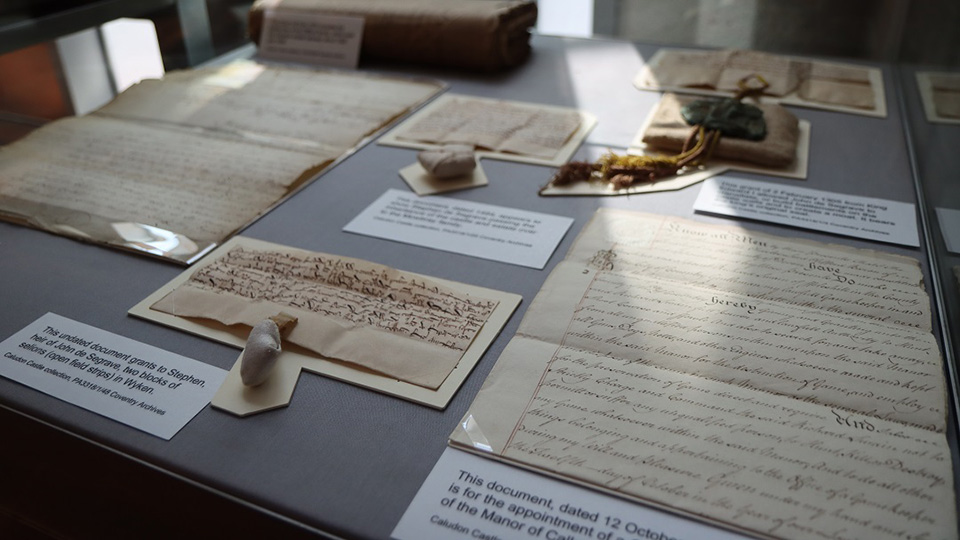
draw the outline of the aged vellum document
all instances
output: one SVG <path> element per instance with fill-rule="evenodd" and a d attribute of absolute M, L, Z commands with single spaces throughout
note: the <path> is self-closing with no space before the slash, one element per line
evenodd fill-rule
<path fill-rule="evenodd" d="M 478 156 L 549 165 L 559 165 L 566 162 L 596 123 L 595 117 L 584 111 L 568 108 L 518 102 L 496 100 L 463 95 L 445 94 L 414 114 L 378 141 L 382 144 L 418 148 L 427 148 L 448 144 L 467 144 L 476 147 Z"/>
<path fill-rule="evenodd" d="M 285 250 L 254 250 L 237 247 L 194 273 L 189 281 L 153 305 L 152 309 L 184 317 L 205 317 L 228 325 L 241 324 L 251 327 L 268 316 L 282 311 L 296 316 L 300 321 L 286 339 L 324 356 L 361 364 L 396 378 L 431 388 L 439 386 L 453 368 L 497 304 L 495 300 L 469 297 L 430 281 L 370 262 L 321 254 L 298 253 Z"/>
<path fill-rule="evenodd" d="M 187 261 L 236 230 L 271 205 L 322 164 L 331 162 L 337 154 L 322 155 L 267 145 L 251 140 L 231 140 L 183 129 L 150 126 L 92 114 L 85 118 L 66 118 L 0 151 L 0 209 L 5 217 L 19 217 L 36 226 L 62 234 L 134 247 L 158 255 Z M 153 234 L 142 226 L 157 228 Z"/>
<path fill-rule="evenodd" d="M 378 384 L 394 387 L 384 390 L 401 396 L 408 386 L 425 395 L 439 394 L 451 379 L 455 390 L 519 303 L 519 296 L 426 277 L 358 259 L 308 251 L 237 237 L 219 248 L 198 265 L 132 309 L 130 313 L 242 346 L 248 329 L 266 318 L 282 312 L 298 318 L 297 324 L 284 340 L 281 365 L 294 366 L 294 376 L 301 368 L 326 374 L 322 362 L 337 364 L 336 377 L 379 389 Z M 232 371 L 225 385 L 242 384 Z M 305 358 L 288 359 L 287 348 Z M 343 374 L 352 372 L 360 381 Z"/>
<path fill-rule="evenodd" d="M 908 258 L 773 236 L 730 227 L 607 209 L 598 212 L 560 265 L 552 272 L 452 438 L 451 443 L 592 487 L 774 538 L 946 538 L 956 536 L 952 467 L 946 437 L 946 403 L 941 361 L 917 262 Z"/>
<path fill-rule="evenodd" d="M 934 123 L 960 124 L 960 73 L 924 71 L 917 71 L 916 77 L 922 103 L 927 121 Z"/>
<path fill-rule="evenodd" d="M 882 117 L 887 116 L 882 75 L 878 69 L 746 50 L 701 51 L 678 49 L 660 49 L 634 78 L 634 85 L 642 89 L 665 90 L 702 94 L 729 94 L 738 91 L 740 81 L 747 77 L 759 76 L 770 85 L 763 94 L 770 100 L 781 103 Z"/>
<path fill-rule="evenodd" d="M 162 80 L 148 80 L 135 85 L 99 110 L 84 117 L 63 119 L 45 126 L 20 141 L 0 149 L 0 217 L 80 239 L 101 242 L 183 262 L 191 262 L 264 213 L 373 134 L 441 89 L 440 83 L 260 65 L 244 62 L 226 66 L 170 73 Z"/>

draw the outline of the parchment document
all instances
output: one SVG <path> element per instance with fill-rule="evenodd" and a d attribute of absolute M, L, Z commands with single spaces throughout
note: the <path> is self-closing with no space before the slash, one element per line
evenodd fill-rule
<path fill-rule="evenodd" d="M 286 339 L 323 356 L 353 363 L 419 386 L 436 389 L 448 376 L 497 306 L 498 301 L 468 295 L 431 281 L 366 261 L 292 249 L 260 250 L 236 247 L 218 259 L 196 271 L 188 281 L 152 305 L 152 309 L 179 316 L 212 319 L 228 325 L 240 324 L 251 326 L 282 311 L 298 317 L 299 321 Z"/>
<path fill-rule="evenodd" d="M 928 75 L 932 92 L 932 98 L 934 107 L 937 114 L 942 117 L 950 119 L 960 119 L 960 74 L 952 73 L 930 73 Z"/>
<path fill-rule="evenodd" d="M 368 136 L 438 92 L 442 84 L 292 68 L 271 67 L 245 62 L 222 67 L 170 73 L 162 80 L 148 80 L 135 85 L 101 109 L 85 117 L 59 120 L 0 150 L 0 217 L 68 236 L 114 245 L 189 263 L 274 206 L 336 160 L 348 154 Z"/>
<path fill-rule="evenodd" d="M 427 112 L 397 128 L 396 139 L 434 144 L 470 144 L 479 149 L 549 159 L 557 155 L 583 126 L 586 121 L 580 112 L 570 109 L 459 96 L 448 97 Z"/>
<path fill-rule="evenodd" d="M 779 237 L 674 218 L 603 209 L 599 211 L 546 282 L 450 441 L 454 444 L 603 490 L 758 534 L 778 538 L 954 538 L 957 533 L 950 451 L 946 438 L 946 399 L 942 368 L 917 261 L 903 257 Z"/>
<path fill-rule="evenodd" d="M 716 90 L 731 93 L 739 90 L 740 81 L 747 77 L 760 76 L 769 84 L 764 95 L 785 98 L 784 102 L 813 106 L 822 105 L 876 112 L 886 107 L 882 103 L 883 91 L 879 73 L 855 65 L 824 62 L 747 50 L 693 51 L 677 49 L 661 49 L 635 78 L 635 84 L 640 88 L 677 91 L 684 88 Z"/>
<path fill-rule="evenodd" d="M 40 228 L 88 239 L 120 244 L 138 242 L 139 236 L 130 236 L 125 225 L 143 224 L 181 235 L 194 246 L 193 250 L 158 249 L 155 254 L 192 257 L 203 246 L 219 242 L 276 202 L 308 174 L 336 158 L 337 153 L 313 153 L 276 147 L 252 140 L 231 140 L 172 126 L 151 126 L 93 114 L 85 118 L 69 118 L 58 121 L 51 129 L 41 129 L 7 149 L 0 149 L 0 210 L 7 216 L 20 216 Z"/>

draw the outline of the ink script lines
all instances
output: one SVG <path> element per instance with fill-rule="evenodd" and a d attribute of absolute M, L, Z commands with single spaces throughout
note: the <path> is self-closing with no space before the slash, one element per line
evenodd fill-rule
<path fill-rule="evenodd" d="M 245 250 L 238 247 L 219 260 L 199 270 L 190 280 L 195 286 L 260 301 L 265 301 L 308 311 L 356 325 L 367 326 L 460 351 L 465 351 L 498 303 L 494 301 L 460 295 L 436 284 L 407 276 L 393 269 L 363 261 L 328 256 Z"/>

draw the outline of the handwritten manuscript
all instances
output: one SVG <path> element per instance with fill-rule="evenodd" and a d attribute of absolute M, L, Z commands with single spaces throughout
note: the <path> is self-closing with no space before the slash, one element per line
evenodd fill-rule
<path fill-rule="evenodd" d="M 379 144 L 416 148 L 432 148 L 448 144 L 462 144 L 474 147 L 478 156 L 499 159 L 558 166 L 566 162 L 596 123 L 596 117 L 584 111 L 570 108 L 512 101 L 497 100 L 464 95 L 444 94 L 411 116 L 379 140 Z"/>
<path fill-rule="evenodd" d="M 439 409 L 445 408 L 522 300 L 518 295 L 401 270 L 363 260 L 306 250 L 236 235 L 192 267 L 130 309 L 129 314 L 242 349 L 254 324 L 282 312 L 299 319 L 295 327 L 283 338 L 282 351 L 269 380 L 253 389 L 243 385 L 239 357 L 211 404 L 241 417 L 289 405 L 302 370 L 307 371 Z"/>
<path fill-rule="evenodd" d="M 565 260 L 552 272 L 451 440 L 453 444 L 606 491 L 761 535 L 779 538 L 943 538 L 957 535 L 950 450 L 947 443 L 945 386 L 940 356 L 931 328 L 929 306 L 917 261 L 905 257 L 772 236 L 740 229 L 615 210 L 600 210 L 578 239 Z"/>
<path fill-rule="evenodd" d="M 260 250 L 238 247 L 196 271 L 188 281 L 153 305 L 152 309 L 184 317 L 205 317 L 228 325 L 241 324 L 251 327 L 268 316 L 283 311 L 297 317 L 299 321 L 286 339 L 324 356 L 359 364 L 399 379 L 430 388 L 437 388 L 449 374 L 497 305 L 497 300 L 471 297 L 427 279 L 363 260 L 290 250 Z"/>
<path fill-rule="evenodd" d="M 740 90 L 741 81 L 749 77 L 761 77 L 770 85 L 763 92 L 767 101 L 881 117 L 886 116 L 885 95 L 880 69 L 851 64 L 837 63 L 745 50 L 691 50 L 666 48 L 658 51 L 634 78 L 634 83 L 638 88 L 702 94 L 732 94 Z"/>
<path fill-rule="evenodd" d="M 182 262 L 192 262 L 317 176 L 326 167 L 349 152 L 369 136 L 439 91 L 441 84 L 337 72 L 328 72 L 240 63 L 222 67 L 170 73 L 162 80 L 147 80 L 129 89 L 108 105 L 89 115 L 52 122 L 20 141 L 0 149 L 0 218 L 85 240 L 105 243 Z"/>

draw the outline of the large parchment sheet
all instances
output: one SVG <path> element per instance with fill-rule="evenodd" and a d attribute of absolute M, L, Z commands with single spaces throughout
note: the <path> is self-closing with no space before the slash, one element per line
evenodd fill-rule
<path fill-rule="evenodd" d="M 146 80 L 128 89 L 112 102 L 90 115 L 59 120 L 0 150 L 0 218 L 88 241 L 103 243 L 186 263 L 192 262 L 309 182 L 333 162 L 347 155 L 377 131 L 440 91 L 441 83 L 282 67 L 243 62 L 226 66 L 170 73 L 163 80 Z"/>
<path fill-rule="evenodd" d="M 953 538 L 957 534 L 950 452 L 946 438 L 946 396 L 940 356 L 930 325 L 930 313 L 918 263 L 910 258 L 775 236 L 673 218 L 603 208 L 583 231 L 565 260 L 551 273 L 460 425 L 451 436 L 451 444 L 598 489 L 760 535 L 778 538 Z"/>
<path fill-rule="evenodd" d="M 746 77 L 761 76 L 769 85 L 764 94 L 765 100 L 786 104 L 878 117 L 886 117 L 885 94 L 881 71 L 875 68 L 843 63 L 838 63 L 746 50 L 695 50 L 666 48 L 658 51 L 634 78 L 634 85 L 641 89 L 717 95 L 729 95 L 738 91 L 740 81 Z"/>
<path fill-rule="evenodd" d="M 430 405 L 443 407 L 498 333 L 520 301 L 517 295 L 426 277 L 363 260 L 297 249 L 237 236 L 206 257 L 202 262 L 131 309 L 129 313 L 242 347 L 249 329 L 266 318 L 283 312 L 299 320 L 284 340 L 280 371 L 294 376 L 286 395 L 269 397 L 287 403 L 301 368 L 325 374 Z M 244 389 L 235 368 L 223 384 L 230 387 L 232 399 L 215 399 L 214 406 L 259 413 L 257 389 Z M 280 391 L 267 385 L 264 392 Z"/>
<path fill-rule="evenodd" d="M 596 123 L 596 117 L 585 111 L 569 108 L 452 94 L 445 94 L 412 115 L 378 140 L 378 144 L 423 149 L 434 148 L 447 144 L 467 144 L 475 147 L 477 156 L 512 161 L 557 166 L 567 162 Z"/>

